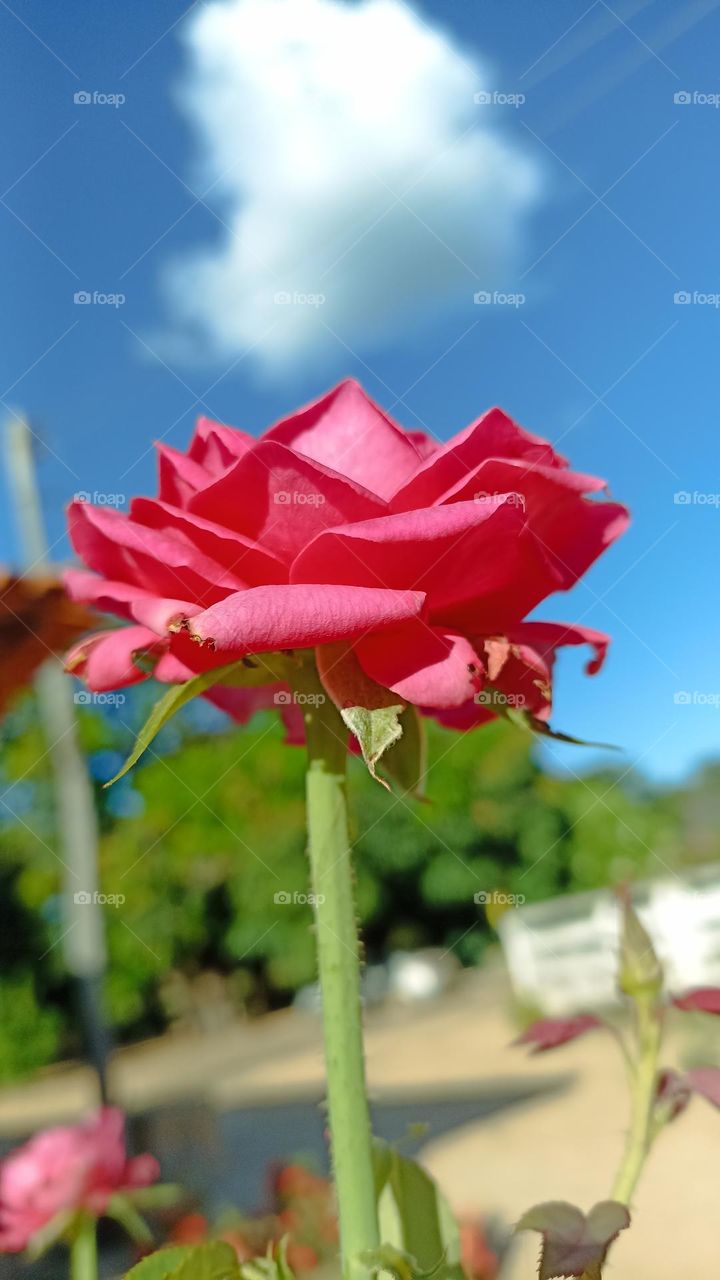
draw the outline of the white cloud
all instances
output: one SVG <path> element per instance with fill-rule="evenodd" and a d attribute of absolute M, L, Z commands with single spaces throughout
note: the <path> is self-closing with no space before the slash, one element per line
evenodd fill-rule
<path fill-rule="evenodd" d="M 182 103 L 200 135 L 204 165 L 198 190 L 215 183 L 207 199 L 224 219 L 215 243 L 169 263 L 165 283 L 177 326 L 174 341 L 191 339 L 212 357 L 231 358 L 254 344 L 255 356 L 272 371 L 310 362 L 334 362 L 347 355 L 334 334 L 354 348 L 367 349 L 458 299 L 468 303 L 478 288 L 506 287 L 522 234 L 524 217 L 539 196 L 540 180 L 536 166 L 496 128 L 500 109 L 475 104 L 474 94 L 489 87 L 487 71 L 399 0 L 212 0 L 185 27 L 191 68 L 182 91 Z"/>

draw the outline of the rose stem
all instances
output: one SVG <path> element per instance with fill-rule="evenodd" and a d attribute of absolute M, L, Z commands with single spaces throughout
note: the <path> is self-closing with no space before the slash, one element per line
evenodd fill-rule
<path fill-rule="evenodd" d="M 355 913 L 347 818 L 346 782 L 347 730 L 333 703 L 326 696 L 313 665 L 304 664 L 296 685 L 309 700 L 303 703 L 308 752 L 306 785 L 309 850 L 323 1016 L 330 1139 L 339 1217 L 343 1280 L 357 1280 L 370 1274 L 370 1269 L 359 1256 L 378 1248 L 380 1242 L 374 1184 L 370 1123 L 365 1077 L 360 998 L 360 955 Z"/>
<path fill-rule="evenodd" d="M 71 1280 L 97 1280 L 98 1268 L 96 1230 L 96 1222 L 90 1215 L 83 1215 L 79 1221 L 71 1243 L 70 1260 L 70 1272 Z"/>
<path fill-rule="evenodd" d="M 632 1197 L 654 1138 L 654 1119 L 658 1074 L 658 1062 L 662 1033 L 662 1021 L 655 994 L 644 992 L 634 996 L 638 1044 L 638 1056 L 630 1065 L 631 1099 L 631 1122 L 624 1153 L 615 1181 L 612 1193 L 613 1198 L 627 1205 Z"/>

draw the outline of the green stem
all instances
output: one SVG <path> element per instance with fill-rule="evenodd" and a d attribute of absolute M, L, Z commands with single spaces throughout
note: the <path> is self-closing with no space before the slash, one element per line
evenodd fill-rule
<path fill-rule="evenodd" d="M 624 1154 L 616 1178 L 612 1193 L 613 1198 L 628 1205 L 637 1184 L 655 1135 L 654 1119 L 658 1073 L 658 1063 L 662 1032 L 662 1025 L 655 996 L 641 993 L 635 999 L 639 1050 L 637 1059 L 631 1067 L 631 1123 Z"/>
<path fill-rule="evenodd" d="M 296 684 L 306 700 L 303 705 L 308 747 L 308 769 L 306 783 L 309 847 L 323 1013 L 330 1138 L 339 1217 L 343 1280 L 364 1280 L 370 1269 L 360 1261 L 360 1256 L 380 1246 L 373 1168 L 370 1122 L 365 1077 L 360 1000 L 360 963 L 347 820 L 346 781 L 347 730 L 334 706 L 326 696 L 313 667 L 304 666 Z"/>
<path fill-rule="evenodd" d="M 91 1216 L 83 1216 L 79 1222 L 70 1247 L 70 1272 L 71 1280 L 97 1280 L 98 1272 L 96 1229 L 96 1222 Z"/>

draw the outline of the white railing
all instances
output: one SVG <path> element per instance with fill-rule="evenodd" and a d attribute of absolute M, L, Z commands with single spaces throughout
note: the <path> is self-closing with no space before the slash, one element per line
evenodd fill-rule
<path fill-rule="evenodd" d="M 499 930 L 513 988 L 517 998 L 552 1016 L 607 1006 L 617 1001 L 616 979 L 619 936 L 619 903 L 611 891 L 599 891 L 553 899 L 507 910 L 500 921 Z M 667 989 L 675 994 L 696 986 L 720 985 L 720 864 L 714 864 L 687 873 L 633 886 L 633 902 L 663 964 Z"/>

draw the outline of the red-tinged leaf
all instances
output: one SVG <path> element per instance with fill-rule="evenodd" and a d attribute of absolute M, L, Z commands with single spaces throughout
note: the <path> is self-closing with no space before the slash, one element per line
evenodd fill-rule
<path fill-rule="evenodd" d="M 692 1095 L 692 1091 L 685 1077 L 673 1070 L 665 1069 L 659 1074 L 656 1093 L 656 1118 L 663 1123 L 667 1123 L 675 1118 L 684 1111 L 688 1104 Z"/>
<path fill-rule="evenodd" d="M 709 1066 L 704 1066 L 691 1069 L 686 1074 L 683 1079 L 692 1091 L 702 1096 L 714 1106 L 720 1109 L 720 1068 Z"/>
<path fill-rule="evenodd" d="M 518 1223 L 516 1230 L 535 1230 L 541 1233 L 543 1241 L 538 1280 L 553 1280 L 558 1277 L 582 1277 L 586 1280 L 601 1280 L 601 1270 L 610 1245 L 620 1232 L 630 1226 L 630 1216 L 626 1207 L 615 1201 L 604 1201 L 595 1205 L 586 1217 L 579 1208 L 565 1202 L 548 1202 L 535 1207 L 525 1213 Z"/>
<path fill-rule="evenodd" d="M 555 1048 L 575 1039 L 589 1031 L 604 1025 L 600 1019 L 589 1013 L 567 1018 L 549 1019 L 541 1019 L 532 1024 L 514 1043 L 518 1045 L 529 1045 L 534 1053 L 542 1052 Z"/>
<path fill-rule="evenodd" d="M 707 987 L 692 990 L 679 997 L 675 997 L 671 1002 L 674 1007 L 684 1011 L 698 1011 L 716 1015 L 720 1015 L 720 987 Z"/>

